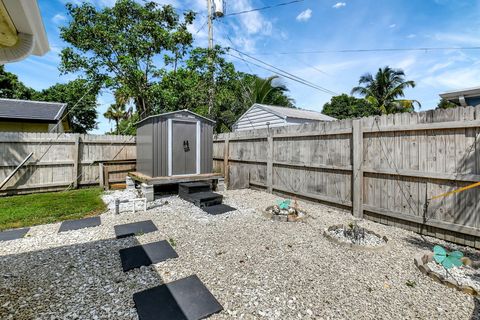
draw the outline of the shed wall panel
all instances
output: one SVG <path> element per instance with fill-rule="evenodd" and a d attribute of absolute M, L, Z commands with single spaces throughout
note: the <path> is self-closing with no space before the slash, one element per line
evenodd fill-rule
<path fill-rule="evenodd" d="M 156 158 L 153 159 L 154 163 L 154 176 L 168 176 L 168 123 L 167 119 L 159 118 L 155 118 L 155 125 L 154 136 L 155 146 L 154 144 Z"/>
<path fill-rule="evenodd" d="M 213 164 L 212 158 L 213 148 L 213 128 L 209 123 L 201 122 L 201 131 L 200 138 L 201 142 L 200 167 L 200 173 L 211 173 Z"/>
<path fill-rule="evenodd" d="M 136 142 L 137 152 L 137 170 L 152 177 L 153 174 L 154 142 L 153 130 L 154 126 L 153 127 L 152 121 L 146 121 L 142 126 L 137 129 L 137 138 Z"/>

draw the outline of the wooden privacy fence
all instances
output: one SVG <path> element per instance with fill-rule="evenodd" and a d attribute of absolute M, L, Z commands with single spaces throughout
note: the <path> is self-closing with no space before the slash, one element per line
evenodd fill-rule
<path fill-rule="evenodd" d="M 0 132 L 0 181 L 7 177 L 26 156 L 33 151 L 33 156 L 9 181 L 0 191 L 0 194 L 12 194 L 45 191 L 62 190 L 70 186 L 74 188 L 81 186 L 100 184 L 101 176 L 99 169 L 102 163 L 108 163 L 111 180 L 103 183 L 124 182 L 127 173 L 122 171 L 131 170 L 132 166 L 131 162 L 116 163 L 107 162 L 113 160 L 127 160 L 136 159 L 135 136 L 98 135 L 43 133 L 26 133 L 16 132 L 12 133 Z"/>
<path fill-rule="evenodd" d="M 258 187 L 271 191 L 300 196 L 350 208 L 355 216 L 368 218 L 382 223 L 404 227 L 417 232 L 480 248 L 480 188 L 475 188 L 435 200 L 430 200 L 433 196 L 480 181 L 480 108 L 469 107 L 452 109 L 390 115 L 286 127 L 238 132 L 217 135 L 214 140 L 214 170 L 224 172 L 229 188 Z"/>

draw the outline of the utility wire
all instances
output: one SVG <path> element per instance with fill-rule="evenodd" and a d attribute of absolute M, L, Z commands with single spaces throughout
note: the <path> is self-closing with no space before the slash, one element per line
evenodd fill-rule
<path fill-rule="evenodd" d="M 247 63 L 255 66 L 261 69 L 271 72 L 275 74 L 286 78 L 299 83 L 307 86 L 320 91 L 323 92 L 325 92 L 309 84 L 290 77 L 284 74 L 274 70 L 249 61 Z M 245 61 L 245 59 L 229 53 L 226 54 L 241 61 Z"/>
<path fill-rule="evenodd" d="M 293 0 L 295 1 L 291 1 L 277 4 L 273 5 L 266 6 L 264 7 L 251 9 L 238 12 L 230 13 L 231 14 L 226 14 L 225 17 L 239 15 L 248 13 L 258 11 L 275 8 L 292 4 L 302 2 L 305 0 Z"/>
<path fill-rule="evenodd" d="M 208 21 L 208 19 L 205 19 L 204 23 L 201 25 L 195 33 L 196 36 L 206 25 Z"/>
<path fill-rule="evenodd" d="M 257 53 L 254 55 L 284 55 L 307 54 L 335 53 L 353 53 L 376 52 L 390 52 L 413 51 L 423 51 L 427 52 L 432 51 L 458 50 L 480 50 L 479 45 L 474 47 L 430 47 L 408 48 L 384 48 L 362 49 L 352 49 L 330 50 L 317 50 L 295 51 L 280 52 L 270 53 L 272 52 L 264 53 Z"/>
<path fill-rule="evenodd" d="M 335 95 L 339 94 L 335 92 L 326 88 L 322 87 L 302 78 L 270 64 L 234 48 L 229 48 L 240 54 L 269 67 L 270 69 L 263 67 L 259 67 L 275 73 L 295 81 L 306 85 L 323 92 L 331 95 Z M 238 59 L 242 59 L 233 55 L 231 55 Z M 254 65 L 258 66 L 257 64 L 250 62 Z M 277 70 L 273 71 L 272 69 Z"/>

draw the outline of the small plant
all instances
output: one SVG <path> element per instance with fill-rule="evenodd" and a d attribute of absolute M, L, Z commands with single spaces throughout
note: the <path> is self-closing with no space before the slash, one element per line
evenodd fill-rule
<path fill-rule="evenodd" d="M 463 253 L 459 251 L 455 251 L 449 252 L 443 247 L 442 246 L 436 245 L 433 249 L 434 256 L 433 257 L 435 261 L 443 266 L 446 270 L 450 269 L 455 266 L 459 267 L 463 265 L 463 263 L 461 259 L 463 258 Z"/>
<path fill-rule="evenodd" d="M 168 241 L 173 248 L 177 247 L 176 246 L 176 242 L 175 239 L 171 238 L 170 237 Z"/>
<path fill-rule="evenodd" d="M 406 284 L 406 286 L 413 288 L 417 285 L 415 281 L 413 280 L 407 280 L 405 284 Z"/>
<path fill-rule="evenodd" d="M 358 225 L 356 221 L 353 221 L 348 224 L 348 228 L 344 228 L 343 233 L 344 233 L 344 237 L 348 238 L 352 238 L 354 243 L 358 243 L 359 242 L 365 238 L 365 229 L 359 226 Z"/>
<path fill-rule="evenodd" d="M 287 200 L 279 200 L 277 201 L 278 205 L 281 210 L 285 210 L 289 209 L 291 201 L 290 199 L 285 199 Z"/>

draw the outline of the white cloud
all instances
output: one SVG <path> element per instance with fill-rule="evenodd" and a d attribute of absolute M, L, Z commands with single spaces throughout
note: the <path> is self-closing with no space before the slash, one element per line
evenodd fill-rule
<path fill-rule="evenodd" d="M 476 45 L 480 45 L 480 39 L 477 35 L 462 33 L 436 33 L 433 38 L 444 43 L 447 42 L 455 44 Z"/>
<path fill-rule="evenodd" d="M 468 87 L 472 87 L 478 85 L 478 79 L 480 79 L 480 69 L 476 68 L 467 67 L 463 68 L 459 68 L 454 70 L 447 70 L 437 75 L 424 78 L 422 81 L 427 84 L 437 88 L 445 88 L 445 90 L 451 89 L 455 89 Z"/>
<path fill-rule="evenodd" d="M 67 20 L 66 16 L 60 13 L 56 14 L 52 19 L 52 22 L 56 24 L 60 24 L 60 23 L 65 21 Z"/>
<path fill-rule="evenodd" d="M 395 28 L 396 26 L 396 24 L 391 24 L 390 23 L 389 28 Z"/>
<path fill-rule="evenodd" d="M 301 22 L 307 21 L 311 18 L 312 14 L 312 10 L 311 9 L 307 9 L 307 10 L 301 12 L 296 18 L 297 21 L 303 21 Z"/>
<path fill-rule="evenodd" d="M 448 61 L 450 62 L 441 63 L 437 63 L 435 64 L 426 71 L 429 73 L 435 73 L 435 72 L 446 68 L 450 66 L 455 62 L 452 61 Z"/>
<path fill-rule="evenodd" d="M 334 6 L 333 4 L 333 8 L 338 9 L 346 6 L 346 3 L 344 2 L 337 2 Z"/>
<path fill-rule="evenodd" d="M 238 15 L 238 19 L 242 28 L 242 32 L 246 32 L 249 34 L 256 34 L 260 33 L 266 35 L 270 35 L 272 28 L 272 23 L 268 20 L 261 14 L 257 11 L 253 11 L 245 14 Z M 247 11 L 253 9 L 253 7 L 250 2 L 250 0 L 239 0 L 230 3 L 229 10 L 230 12 L 234 12 Z"/>
<path fill-rule="evenodd" d="M 410 34 L 406 36 L 407 38 L 411 39 L 416 37 L 416 34 Z"/>

